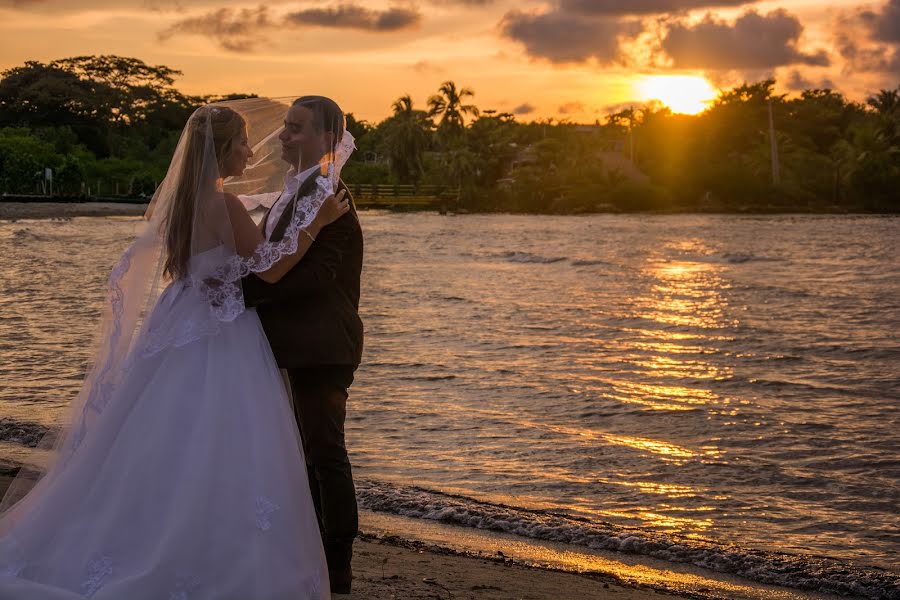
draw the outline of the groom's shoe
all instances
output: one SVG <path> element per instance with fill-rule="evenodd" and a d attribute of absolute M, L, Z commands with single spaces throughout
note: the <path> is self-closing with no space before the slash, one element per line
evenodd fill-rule
<path fill-rule="evenodd" d="M 344 569 L 329 570 L 330 589 L 333 594 L 351 594 L 352 574 L 352 569 L 348 567 Z"/>

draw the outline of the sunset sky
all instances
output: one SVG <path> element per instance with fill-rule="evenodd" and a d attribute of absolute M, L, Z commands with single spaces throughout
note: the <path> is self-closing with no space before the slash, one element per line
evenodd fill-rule
<path fill-rule="evenodd" d="M 249 92 L 278 97 L 319 92 L 331 96 L 360 118 L 377 121 L 388 115 L 392 100 L 408 92 L 420 108 L 445 79 L 475 89 L 478 107 L 513 112 L 522 120 L 551 117 L 589 123 L 618 107 L 656 98 L 682 112 L 697 112 L 718 88 L 775 75 L 784 93 L 811 87 L 833 87 L 858 100 L 879 89 L 896 87 L 900 81 L 900 0 L 830 0 L 784 0 L 753 2 L 738 0 L 485 0 L 335 1 L 161 0 L 0 0 L 0 68 L 87 54 L 120 54 L 184 71 L 175 84 L 182 91 L 195 94 Z"/>

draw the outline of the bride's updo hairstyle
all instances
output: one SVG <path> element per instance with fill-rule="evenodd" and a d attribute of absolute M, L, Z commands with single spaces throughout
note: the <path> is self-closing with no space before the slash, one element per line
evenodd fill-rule
<path fill-rule="evenodd" d="M 232 108 L 218 106 L 207 106 L 197 109 L 189 119 L 185 134 L 184 152 L 181 171 L 178 175 L 177 192 L 164 221 L 166 258 L 163 272 L 174 281 L 186 276 L 192 249 L 192 236 L 197 208 L 216 190 L 219 179 L 229 174 L 223 172 L 223 166 L 232 149 L 233 142 L 246 126 L 244 118 Z M 210 150 L 214 151 L 215 161 L 211 161 Z"/>

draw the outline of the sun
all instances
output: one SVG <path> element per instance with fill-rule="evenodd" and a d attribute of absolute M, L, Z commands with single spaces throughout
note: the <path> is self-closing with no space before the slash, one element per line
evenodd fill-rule
<path fill-rule="evenodd" d="M 694 114 L 700 113 L 708 107 L 710 101 L 716 97 L 717 92 L 705 78 L 699 76 L 681 75 L 644 76 L 636 85 L 641 101 L 659 100 L 675 113 Z"/>

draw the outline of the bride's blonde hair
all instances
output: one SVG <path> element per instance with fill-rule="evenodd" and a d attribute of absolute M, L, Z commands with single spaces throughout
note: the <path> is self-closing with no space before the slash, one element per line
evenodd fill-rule
<path fill-rule="evenodd" d="M 232 143 L 247 125 L 239 113 L 230 108 L 213 106 L 199 108 L 188 120 L 183 160 L 176 193 L 163 222 L 166 256 L 163 272 L 174 281 L 186 276 L 192 248 L 192 236 L 196 211 L 202 197 L 215 190 L 216 183 L 223 174 L 223 166 L 232 149 Z M 207 135 L 211 132 L 216 161 L 213 166 L 205 155 L 207 148 Z"/>

